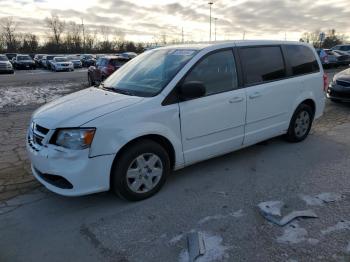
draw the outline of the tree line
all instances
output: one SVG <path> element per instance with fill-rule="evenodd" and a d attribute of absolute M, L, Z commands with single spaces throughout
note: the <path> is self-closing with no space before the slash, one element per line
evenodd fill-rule
<path fill-rule="evenodd" d="M 346 43 L 347 37 L 346 35 L 337 33 L 335 29 L 331 29 L 327 31 L 329 32 L 324 33 L 324 39 L 321 39 L 320 34 L 321 36 L 321 31 L 317 30 L 313 32 L 304 32 L 301 38 L 300 41 L 305 42 L 312 44 L 315 48 L 323 48 L 328 49 L 333 47 L 337 45 Z"/>
<path fill-rule="evenodd" d="M 66 53 L 70 54 L 79 53 L 104 53 L 133 52 L 142 52 L 150 44 L 140 43 L 135 43 L 132 41 L 125 41 L 123 34 L 119 31 L 111 32 L 110 27 L 102 26 L 97 30 L 93 31 L 83 24 L 78 24 L 74 22 L 67 22 L 60 19 L 57 15 L 53 15 L 44 19 L 47 30 L 47 36 L 45 41 L 41 41 L 40 37 L 33 33 L 22 33 L 17 31 L 17 24 L 12 17 L 8 17 L 0 19 L 0 53 L 9 52 L 25 53 L 29 54 L 34 53 Z M 112 36 L 112 40 L 108 39 Z"/>

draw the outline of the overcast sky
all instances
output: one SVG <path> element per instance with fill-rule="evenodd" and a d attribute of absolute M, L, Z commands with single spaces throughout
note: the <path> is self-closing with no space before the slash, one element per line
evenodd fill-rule
<path fill-rule="evenodd" d="M 181 30 L 184 29 L 185 40 L 202 41 L 207 41 L 209 37 L 209 10 L 208 1 L 196 0 L 180 0 L 176 1 L 168 0 L 43 0 L 0 0 L 0 17 L 13 16 L 17 22 L 18 31 L 32 32 L 44 35 L 46 30 L 43 19 L 53 13 L 65 20 L 80 23 L 82 17 L 87 27 L 94 31 L 102 25 L 109 26 L 111 32 L 118 31 L 123 33 L 126 39 L 137 41 L 151 41 L 159 35 L 166 33 L 168 40 L 172 38 L 181 38 Z M 242 39 L 244 31 L 247 39 L 284 39 L 286 34 L 288 40 L 298 40 L 303 32 L 320 29 L 325 30 L 335 28 L 338 32 L 350 34 L 350 0 L 217 0 L 212 6 L 212 16 L 217 18 L 217 40 L 236 39 Z M 213 39 L 214 37 L 214 21 L 213 23 Z"/>

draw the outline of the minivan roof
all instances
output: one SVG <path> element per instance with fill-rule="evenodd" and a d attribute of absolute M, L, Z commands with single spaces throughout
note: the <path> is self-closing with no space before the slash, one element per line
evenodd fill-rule
<path fill-rule="evenodd" d="M 233 46 L 243 46 L 264 45 L 270 45 L 293 44 L 311 46 L 308 44 L 303 42 L 293 41 L 289 41 L 267 40 L 236 40 L 234 41 L 225 41 L 207 42 L 192 44 L 183 44 L 161 47 L 158 49 L 184 49 L 201 50 L 207 48 L 212 48 L 214 49 L 219 48 L 223 48 Z"/>

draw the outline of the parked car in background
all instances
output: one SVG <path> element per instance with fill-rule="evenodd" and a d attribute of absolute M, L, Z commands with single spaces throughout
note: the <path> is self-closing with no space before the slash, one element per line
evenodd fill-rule
<path fill-rule="evenodd" d="M 132 59 L 136 57 L 138 55 L 136 53 L 132 52 L 125 52 L 120 55 L 120 56 L 130 59 Z"/>
<path fill-rule="evenodd" d="M 6 55 L 0 55 L 0 73 L 4 73 L 13 74 L 14 72 L 12 64 L 11 64 Z"/>
<path fill-rule="evenodd" d="M 71 62 L 73 63 L 74 68 L 82 68 L 82 63 L 79 57 L 77 56 L 68 56 L 67 59 Z"/>
<path fill-rule="evenodd" d="M 58 55 L 47 55 L 43 57 L 43 59 L 42 63 L 44 67 L 45 68 L 49 70 L 52 70 L 51 65 L 51 61 Z"/>
<path fill-rule="evenodd" d="M 36 65 L 33 59 L 28 55 L 22 55 L 18 54 L 14 59 L 13 57 L 13 67 L 16 69 L 36 69 Z"/>
<path fill-rule="evenodd" d="M 42 61 L 42 58 L 46 55 L 42 54 L 37 54 L 35 55 L 33 60 L 34 60 L 37 67 L 42 67 L 41 59 Z"/>
<path fill-rule="evenodd" d="M 331 48 L 333 50 L 341 51 L 345 52 L 350 55 L 350 44 L 345 44 L 341 45 L 337 45 Z"/>
<path fill-rule="evenodd" d="M 338 64 L 341 66 L 350 66 L 350 54 L 349 54 L 346 52 L 342 51 L 334 50 L 335 55 L 337 55 L 338 60 Z"/>
<path fill-rule="evenodd" d="M 326 68 L 330 67 L 329 58 L 327 54 L 324 49 L 320 48 L 317 48 L 316 51 L 321 61 L 323 67 Z"/>
<path fill-rule="evenodd" d="M 17 55 L 17 53 L 6 53 L 5 55 L 12 64 L 13 57 L 14 59 Z"/>
<path fill-rule="evenodd" d="M 101 83 L 103 81 L 122 66 L 131 59 L 119 56 L 105 56 L 107 57 L 102 57 L 98 59 L 95 66 L 90 66 L 88 70 L 88 81 L 90 86 Z"/>
<path fill-rule="evenodd" d="M 307 138 L 314 120 L 322 116 L 325 105 L 325 92 L 328 86 L 322 66 L 313 47 L 304 43 L 273 41 L 234 41 L 234 42 L 173 46 L 147 51 L 132 60 L 115 72 L 98 88 L 93 87 L 65 96 L 43 106 L 35 111 L 31 118 L 26 145 L 33 175 L 51 191 L 68 196 L 78 196 L 110 190 L 126 199 L 134 201 L 145 199 L 157 193 L 164 184 L 170 172 L 195 163 L 235 151 L 274 137 L 284 135 L 289 142 L 300 142 Z"/>
<path fill-rule="evenodd" d="M 65 57 L 55 57 L 50 61 L 51 65 L 51 70 L 56 72 L 61 71 L 74 71 L 74 67 L 72 62 L 67 59 L 69 58 Z"/>
<path fill-rule="evenodd" d="M 83 67 L 87 67 L 95 65 L 96 61 L 94 57 L 92 56 L 94 55 L 88 54 L 82 54 L 81 56 L 80 54 L 80 59 L 82 63 L 82 64 Z"/>
<path fill-rule="evenodd" d="M 336 74 L 331 82 L 327 91 L 327 97 L 333 101 L 336 102 L 350 102 L 350 68 Z"/>

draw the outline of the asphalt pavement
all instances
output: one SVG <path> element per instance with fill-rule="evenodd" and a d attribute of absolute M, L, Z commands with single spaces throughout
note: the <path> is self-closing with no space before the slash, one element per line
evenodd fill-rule
<path fill-rule="evenodd" d="M 73 198 L 59 196 L 41 188 L 0 203 L 0 261 L 145 261 L 188 261 L 186 236 L 190 232 L 200 232 L 204 239 L 206 254 L 195 261 L 350 261 L 350 136 L 350 105 L 328 102 L 324 116 L 316 122 L 309 137 L 304 142 L 295 144 L 288 143 L 281 138 L 275 138 L 251 147 L 191 166 L 171 174 L 164 188 L 155 196 L 142 202 L 132 203 L 123 201 L 109 192 Z M 284 214 L 297 210 L 312 210 L 319 216 L 315 219 L 297 219 L 282 228 L 266 220 L 259 212 L 257 205 L 266 201 L 284 201 Z M 334 196 L 325 201 L 321 201 L 321 195 Z M 13 113 L 5 116 L 11 118 Z"/>

